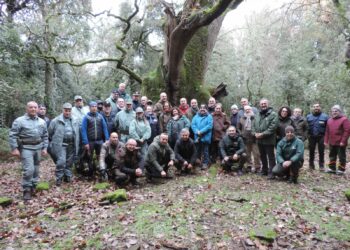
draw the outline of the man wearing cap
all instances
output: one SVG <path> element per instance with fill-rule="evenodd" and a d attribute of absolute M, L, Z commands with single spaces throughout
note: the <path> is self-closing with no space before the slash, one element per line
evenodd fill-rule
<path fill-rule="evenodd" d="M 300 139 L 295 136 L 295 129 L 291 126 L 287 126 L 285 129 L 285 137 L 278 142 L 276 152 L 277 164 L 272 171 L 273 175 L 281 176 L 285 176 L 289 181 L 291 183 L 297 184 L 298 182 L 299 169 L 302 167 L 303 163 L 304 147 L 304 143 Z"/>
<path fill-rule="evenodd" d="M 45 105 L 44 104 L 40 104 L 38 107 L 38 117 L 42 119 L 46 122 L 47 126 L 48 127 L 50 123 L 50 120 L 46 115 L 47 110 Z"/>
<path fill-rule="evenodd" d="M 126 105 L 125 109 L 117 113 L 115 117 L 115 126 L 117 130 L 120 137 L 120 140 L 125 144 L 130 137 L 129 132 L 130 123 L 136 118 L 136 114 L 134 110 L 133 112 L 132 105 L 132 101 L 133 100 L 130 99 L 126 100 Z"/>
<path fill-rule="evenodd" d="M 109 102 L 111 105 L 112 112 L 117 113 L 117 101 L 119 97 L 119 95 L 118 88 L 117 90 L 116 88 L 112 90 L 110 97 L 108 97 L 105 101 Z"/>
<path fill-rule="evenodd" d="M 56 177 L 56 185 L 60 186 L 63 180 L 67 182 L 71 182 L 72 175 L 71 168 L 75 159 L 77 158 L 79 151 L 80 136 L 79 129 L 79 124 L 78 120 L 72 117 L 71 113 L 72 109 L 72 105 L 69 103 L 65 103 L 63 106 L 62 114 L 53 119 L 48 129 L 49 139 L 49 153 L 53 160 L 56 165 L 56 169 L 55 173 Z"/>
<path fill-rule="evenodd" d="M 133 106 L 133 110 L 136 110 L 136 108 L 141 107 L 140 98 L 140 94 L 139 92 L 135 92 L 135 94 L 134 92 L 132 98 Z"/>
<path fill-rule="evenodd" d="M 350 123 L 346 116 L 344 116 L 340 106 L 335 104 L 331 109 L 331 118 L 328 119 L 326 129 L 324 140 L 324 144 L 329 147 L 329 159 L 330 161 L 328 165 L 330 174 L 331 173 L 344 174 L 346 166 L 346 149 L 348 140 L 350 133 Z M 337 158 L 338 156 L 339 163 L 337 172 Z"/>
<path fill-rule="evenodd" d="M 115 124 L 114 122 L 116 113 L 112 112 L 111 103 L 107 101 L 106 100 L 103 104 L 103 107 L 101 115 L 102 115 L 107 125 L 109 134 L 113 133 L 111 132 L 116 132 Z"/>
<path fill-rule="evenodd" d="M 70 114 L 78 120 L 79 124 L 81 124 L 83 118 L 89 111 L 88 107 L 84 106 L 84 104 L 82 96 L 78 95 L 77 94 L 74 98 L 75 105 L 72 109 L 71 113 L 73 114 Z"/>
<path fill-rule="evenodd" d="M 38 105 L 36 102 L 32 101 L 27 103 L 26 108 L 26 115 L 17 118 L 13 123 L 9 133 L 9 142 L 11 149 L 11 154 L 14 156 L 21 157 L 22 163 L 22 172 L 23 176 L 22 180 L 23 194 L 23 199 L 26 201 L 31 199 L 32 194 L 39 179 L 39 166 L 41 155 L 47 155 L 48 137 L 47 127 L 45 121 L 37 117 Z"/>
<path fill-rule="evenodd" d="M 89 102 L 90 111 L 83 119 L 81 129 L 82 142 L 84 147 L 85 153 L 85 159 L 87 160 L 89 168 L 89 177 L 93 177 L 95 169 L 93 162 L 93 153 L 95 152 L 97 160 L 99 157 L 100 153 L 103 142 L 109 140 L 109 135 L 107 125 L 102 115 L 97 112 L 97 103 L 93 101 Z"/>
<path fill-rule="evenodd" d="M 151 136 L 151 128 L 149 123 L 144 114 L 143 108 L 139 107 L 136 110 L 136 119 L 130 122 L 129 131 L 130 138 L 134 139 L 137 143 L 137 146 L 140 147 L 140 152 L 143 158 L 144 157 L 145 157 L 147 152 L 148 146 L 147 141 Z"/>

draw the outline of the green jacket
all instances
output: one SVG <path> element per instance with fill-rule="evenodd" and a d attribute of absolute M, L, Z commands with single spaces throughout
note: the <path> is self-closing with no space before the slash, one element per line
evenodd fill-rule
<path fill-rule="evenodd" d="M 279 121 L 278 114 L 274 112 L 272 108 L 268 108 L 267 112 L 265 113 L 259 112 L 255 117 L 252 130 L 253 134 L 258 133 L 263 133 L 263 138 L 258 139 L 256 140 L 258 144 L 269 145 L 275 145 L 276 141 L 276 130 L 279 125 Z"/>
<path fill-rule="evenodd" d="M 304 144 L 301 140 L 296 137 L 295 138 L 289 141 L 287 141 L 284 137 L 277 145 L 277 149 L 276 153 L 277 163 L 281 164 L 285 161 L 289 160 L 293 162 L 294 163 L 303 161 L 304 153 Z"/>
<path fill-rule="evenodd" d="M 50 143 L 49 144 L 49 151 L 51 156 L 55 159 L 59 158 L 60 153 L 61 154 L 63 147 L 63 141 L 64 137 L 65 125 L 63 114 L 61 114 L 52 120 L 49 126 L 48 131 Z M 74 141 L 75 155 L 77 156 L 79 151 L 80 135 L 80 131 L 79 133 L 80 127 L 79 120 L 72 116 L 71 120 L 73 132 L 74 134 Z"/>
<path fill-rule="evenodd" d="M 154 168 L 160 172 L 164 170 L 162 169 L 167 165 L 170 160 L 175 160 L 175 154 L 174 152 L 169 145 L 170 144 L 162 145 L 159 140 L 160 136 L 156 136 L 158 137 L 155 137 L 153 143 L 149 146 L 145 161 L 146 165 L 152 168 Z"/>

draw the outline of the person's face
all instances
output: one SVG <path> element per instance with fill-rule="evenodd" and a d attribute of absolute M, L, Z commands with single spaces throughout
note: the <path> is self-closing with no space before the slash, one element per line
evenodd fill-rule
<path fill-rule="evenodd" d="M 101 111 L 103 110 L 103 104 L 98 104 L 98 110 Z"/>
<path fill-rule="evenodd" d="M 294 109 L 293 114 L 295 117 L 300 117 L 302 114 L 302 110 L 300 109 Z"/>
<path fill-rule="evenodd" d="M 132 110 L 132 104 L 131 103 L 127 103 L 126 105 L 126 109 L 129 111 Z"/>
<path fill-rule="evenodd" d="M 120 84 L 119 87 L 119 91 L 122 93 L 124 93 L 126 88 L 126 85 L 124 84 Z"/>
<path fill-rule="evenodd" d="M 184 132 L 181 134 L 181 138 L 185 141 L 188 141 L 189 139 L 189 133 L 188 132 Z"/>
<path fill-rule="evenodd" d="M 221 106 L 216 106 L 215 109 L 215 113 L 221 113 L 222 110 Z"/>
<path fill-rule="evenodd" d="M 109 114 L 111 111 L 111 106 L 103 106 L 103 111 L 104 113 Z"/>
<path fill-rule="evenodd" d="M 130 152 L 134 151 L 137 145 L 136 141 L 130 141 L 126 144 L 126 149 L 127 147 L 128 151 L 132 151 Z"/>
<path fill-rule="evenodd" d="M 314 104 L 313 107 L 313 111 L 316 113 L 320 113 L 321 111 L 321 106 L 318 104 Z"/>
<path fill-rule="evenodd" d="M 125 103 L 124 99 L 120 98 L 119 98 L 117 102 L 117 103 L 120 108 L 124 108 L 125 104 Z"/>
<path fill-rule="evenodd" d="M 92 113 L 96 113 L 97 111 L 97 105 L 93 105 L 91 106 L 90 107 L 90 112 Z"/>
<path fill-rule="evenodd" d="M 139 101 L 139 95 L 133 95 L 133 99 L 136 101 Z"/>
<path fill-rule="evenodd" d="M 246 99 L 242 99 L 240 103 L 243 108 L 245 106 L 248 105 L 248 100 Z"/>
<path fill-rule="evenodd" d="M 200 108 L 200 110 L 199 110 L 201 114 L 205 114 L 206 113 L 206 109 L 205 105 L 201 105 Z"/>
<path fill-rule="evenodd" d="M 69 109 L 65 108 L 64 110 L 63 108 L 63 114 L 64 118 L 70 118 L 71 116 L 71 109 Z"/>
<path fill-rule="evenodd" d="M 285 108 L 284 107 L 281 111 L 281 117 L 285 118 L 286 117 L 288 116 L 288 110 Z"/>
<path fill-rule="evenodd" d="M 191 107 L 193 108 L 197 108 L 198 106 L 197 100 L 191 100 Z"/>
<path fill-rule="evenodd" d="M 337 109 L 331 109 L 331 116 L 334 118 L 339 116 L 340 115 L 340 111 Z"/>
<path fill-rule="evenodd" d="M 141 103 L 142 105 L 146 105 L 147 103 L 147 98 L 146 97 L 142 97 L 141 99 Z"/>
<path fill-rule="evenodd" d="M 115 100 L 117 100 L 119 97 L 119 93 L 117 92 L 113 92 L 112 94 L 112 98 Z"/>
<path fill-rule="evenodd" d="M 230 137 L 234 137 L 236 134 L 236 129 L 232 127 L 230 128 L 229 128 L 227 132 Z"/>
<path fill-rule="evenodd" d="M 172 114 L 174 116 L 178 115 L 179 114 L 177 109 L 173 109 Z"/>
<path fill-rule="evenodd" d="M 165 103 L 163 109 L 165 110 L 163 111 L 168 111 L 170 109 L 170 105 L 167 103 Z"/>
<path fill-rule="evenodd" d="M 167 99 L 167 95 L 165 93 L 161 93 L 163 94 L 160 94 L 160 97 L 161 101 L 166 101 Z"/>
<path fill-rule="evenodd" d="M 252 109 L 251 108 L 248 108 L 244 109 L 244 110 L 246 114 L 250 114 L 252 111 Z"/>
<path fill-rule="evenodd" d="M 238 109 L 234 109 L 236 108 L 232 109 L 231 110 L 232 114 L 234 114 L 238 113 Z"/>
<path fill-rule="evenodd" d="M 290 131 L 287 131 L 286 134 L 286 138 L 288 141 L 293 139 L 295 135 L 294 132 Z"/>
<path fill-rule="evenodd" d="M 267 100 L 264 100 L 260 101 L 260 106 L 261 110 L 266 110 L 268 107 L 268 101 Z"/>
<path fill-rule="evenodd" d="M 180 98 L 180 104 L 181 106 L 185 106 L 187 103 L 186 99 L 182 98 L 181 100 Z"/>
<path fill-rule="evenodd" d="M 143 112 L 137 112 L 136 115 L 138 119 L 142 119 L 144 114 Z"/>
<path fill-rule="evenodd" d="M 38 113 L 43 116 L 45 116 L 46 112 L 46 107 L 40 107 Z"/>
<path fill-rule="evenodd" d="M 146 111 L 148 114 L 152 114 L 153 112 L 153 111 L 151 106 L 147 106 Z"/>
<path fill-rule="evenodd" d="M 118 135 L 116 133 L 112 133 L 110 136 L 110 139 L 109 140 L 111 144 L 116 145 L 118 144 L 119 140 L 118 139 Z"/>
<path fill-rule="evenodd" d="M 214 98 L 210 98 L 208 102 L 208 105 L 211 107 L 215 105 L 215 103 L 216 103 Z"/>
<path fill-rule="evenodd" d="M 163 134 L 160 136 L 160 142 L 162 145 L 166 145 L 168 142 L 168 136 Z"/>
<path fill-rule="evenodd" d="M 37 103 L 33 102 L 29 102 L 31 103 L 28 103 L 26 107 L 26 111 L 29 116 L 33 116 L 33 117 L 37 115 L 38 110 L 38 106 Z"/>
<path fill-rule="evenodd" d="M 77 99 L 75 102 L 75 106 L 79 108 L 81 108 L 83 105 L 83 100 L 81 99 Z"/>

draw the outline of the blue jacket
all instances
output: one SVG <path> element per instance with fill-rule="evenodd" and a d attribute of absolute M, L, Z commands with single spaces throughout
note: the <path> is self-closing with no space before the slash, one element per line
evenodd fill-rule
<path fill-rule="evenodd" d="M 194 135 L 195 142 L 201 142 L 210 144 L 211 142 L 212 135 L 213 121 L 212 115 L 211 114 L 207 113 L 203 115 L 198 112 L 194 117 L 192 120 L 192 124 L 191 127 L 194 134 Z M 200 139 L 198 136 L 198 131 L 200 131 L 201 135 Z"/>
<path fill-rule="evenodd" d="M 309 136 L 323 136 L 325 133 L 326 129 L 327 121 L 329 117 L 324 113 L 320 113 L 319 115 L 309 114 L 307 115 L 307 119 L 309 131 Z"/>
<path fill-rule="evenodd" d="M 83 146 L 89 144 L 89 140 L 88 138 L 89 134 L 91 138 L 92 135 L 96 138 L 95 139 L 90 141 L 105 141 L 109 140 L 109 135 L 107 125 L 104 119 L 101 114 L 97 113 L 95 115 L 90 112 L 88 114 L 84 116 L 82 123 L 81 132 Z M 96 124 L 89 124 L 89 120 L 94 120 Z M 89 131 L 89 129 L 91 129 L 94 131 Z"/>

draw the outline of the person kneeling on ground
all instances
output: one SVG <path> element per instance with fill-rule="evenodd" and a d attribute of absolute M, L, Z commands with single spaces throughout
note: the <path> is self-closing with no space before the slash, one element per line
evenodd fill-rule
<path fill-rule="evenodd" d="M 181 130 L 180 135 L 181 136 L 176 142 L 174 152 L 175 152 L 175 156 L 177 163 L 177 167 L 181 172 L 188 173 L 195 173 L 195 167 L 197 156 L 196 149 L 195 145 L 193 141 L 190 137 L 190 133 L 188 129 L 185 128 Z"/>
<path fill-rule="evenodd" d="M 246 161 L 245 146 L 242 138 L 237 134 L 236 129 L 234 126 L 230 126 L 227 130 L 225 135 L 221 140 L 219 144 L 219 147 L 222 158 L 222 166 L 225 171 L 236 170 L 237 170 L 239 176 L 243 174 L 242 170 Z M 237 168 L 233 165 L 238 162 L 238 168 Z"/>
<path fill-rule="evenodd" d="M 111 133 L 109 141 L 105 142 L 102 146 L 100 155 L 99 160 L 99 168 L 101 179 L 106 181 L 109 179 L 114 179 L 116 178 L 116 174 L 121 173 L 116 164 L 116 156 L 122 153 L 122 148 L 124 147 L 124 143 L 120 142 L 118 138 L 118 134 L 116 132 L 112 132 L 114 133 Z"/>
<path fill-rule="evenodd" d="M 165 133 L 161 133 L 160 136 L 155 137 L 154 141 L 149 147 L 146 157 L 145 163 L 145 167 L 147 171 L 147 175 L 148 179 L 152 179 L 152 177 L 163 178 L 167 177 L 168 178 L 174 178 L 174 173 L 173 169 L 174 165 L 175 157 L 174 151 L 173 151 L 168 143 L 168 135 Z"/>
<path fill-rule="evenodd" d="M 122 149 L 120 154 L 117 155 L 116 159 L 116 163 L 120 172 L 116 173 L 118 182 L 120 182 L 116 184 L 120 185 L 125 184 L 130 181 L 134 185 L 138 185 L 137 178 L 143 176 L 144 168 L 144 162 L 142 154 L 137 146 L 137 143 L 135 139 L 129 139 L 125 145 Z"/>
<path fill-rule="evenodd" d="M 273 175 L 282 176 L 286 176 L 289 180 L 289 182 L 297 184 L 297 182 L 299 171 L 303 164 L 304 147 L 304 143 L 299 139 L 295 135 L 295 129 L 291 126 L 287 126 L 285 129 L 285 136 L 277 145 L 277 164 L 272 171 Z"/>

